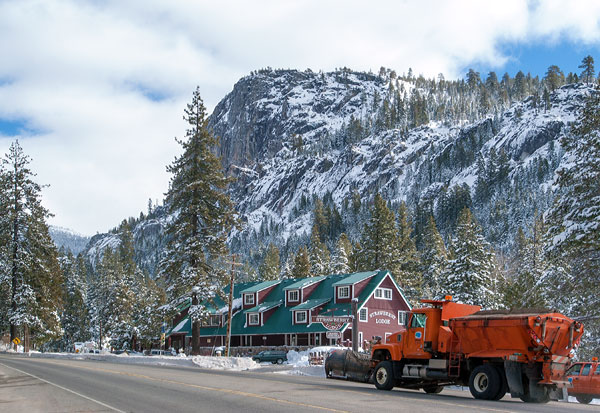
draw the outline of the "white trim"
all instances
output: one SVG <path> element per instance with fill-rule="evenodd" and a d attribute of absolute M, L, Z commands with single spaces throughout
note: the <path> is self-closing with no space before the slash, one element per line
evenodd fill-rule
<path fill-rule="evenodd" d="M 346 286 L 337 286 L 337 289 L 336 294 L 337 294 L 339 299 L 347 299 L 351 298 L 350 286 L 348 285 L 344 285 Z M 347 295 L 343 296 L 341 294 L 341 290 L 343 289 L 347 289 Z"/>
<path fill-rule="evenodd" d="M 408 318 L 408 311 L 398 310 L 398 316 L 397 321 L 398 319 L 398 325 L 405 325 L 406 322 Z M 401 323 L 401 318 L 402 318 L 402 322 Z M 402 317 L 400 315 L 402 314 Z"/>
<path fill-rule="evenodd" d="M 244 293 L 244 305 L 255 305 L 255 298 L 256 298 L 254 293 Z M 251 297 L 252 297 L 252 301 L 250 303 L 248 299 L 250 297 Z"/>
<path fill-rule="evenodd" d="M 393 290 L 390 288 L 380 287 L 376 287 L 374 293 L 374 297 L 375 299 L 386 300 L 392 300 L 393 298 Z M 386 297 L 387 293 L 389 293 L 389 297 Z M 380 296 L 378 296 L 378 291 L 380 294 Z"/>
<path fill-rule="evenodd" d="M 298 303 L 300 300 L 300 291 L 296 289 L 291 289 L 293 290 L 287 290 L 287 301 L 290 303 Z M 296 299 L 294 300 L 290 299 L 293 297 L 291 297 L 292 293 L 296 293 Z"/>
<path fill-rule="evenodd" d="M 260 313 L 256 312 L 252 312 L 254 313 L 248 313 L 248 325 L 252 326 L 256 326 L 260 325 Z M 252 323 L 251 320 L 252 320 L 252 316 L 254 316 L 258 317 L 257 321 L 256 323 Z"/>
<path fill-rule="evenodd" d="M 308 324 L 308 315 L 306 310 L 300 310 L 298 311 L 294 311 L 294 320 L 295 324 Z M 304 316 L 304 320 L 298 320 L 298 316 L 299 314 L 303 314 Z"/>
<path fill-rule="evenodd" d="M 363 342 L 363 332 L 359 332 L 358 335 L 358 342 L 359 340 L 358 347 L 361 348 L 362 348 Z"/>
<path fill-rule="evenodd" d="M 368 322 L 368 307 L 361 307 L 360 311 L 359 309 L 358 312 L 359 318 L 359 322 Z M 364 309 L 365 311 L 365 318 L 363 319 L 362 320 L 361 313 Z"/>

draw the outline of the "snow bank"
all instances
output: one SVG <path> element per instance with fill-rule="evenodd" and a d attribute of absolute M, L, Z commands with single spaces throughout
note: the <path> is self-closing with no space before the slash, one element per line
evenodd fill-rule
<path fill-rule="evenodd" d="M 292 369 L 278 372 L 277 373 L 282 374 L 308 376 L 325 377 L 325 370 L 323 365 L 310 365 L 310 354 L 321 354 L 325 356 L 330 350 L 339 349 L 342 347 L 328 346 L 322 346 L 313 348 L 306 351 L 298 352 L 291 350 L 287 353 L 288 364 L 292 366 Z"/>
<path fill-rule="evenodd" d="M 238 371 L 255 369 L 260 367 L 260 364 L 248 357 L 220 357 L 200 356 L 192 357 L 192 362 L 198 367 L 210 369 L 231 370 Z"/>

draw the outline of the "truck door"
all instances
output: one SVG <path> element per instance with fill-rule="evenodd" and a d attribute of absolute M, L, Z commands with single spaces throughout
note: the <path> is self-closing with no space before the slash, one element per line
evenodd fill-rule
<path fill-rule="evenodd" d="M 590 377 L 591 383 L 590 382 L 591 392 L 589 392 L 596 395 L 600 395 L 600 362 L 598 362 L 596 366 L 595 373 Z"/>
<path fill-rule="evenodd" d="M 582 365 L 582 367 L 579 376 L 575 376 L 573 380 L 576 388 L 583 393 L 589 393 L 591 389 L 590 390 L 591 380 L 591 369 L 592 365 L 590 363 L 586 363 Z"/>
<path fill-rule="evenodd" d="M 425 354 L 423 348 L 425 337 L 425 333 L 427 318 L 426 314 L 413 313 L 407 333 L 405 334 L 404 357 L 407 358 L 422 358 Z"/>

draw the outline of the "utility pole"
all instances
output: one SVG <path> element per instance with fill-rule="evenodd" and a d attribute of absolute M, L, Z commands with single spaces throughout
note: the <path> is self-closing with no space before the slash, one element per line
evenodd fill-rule
<path fill-rule="evenodd" d="M 233 253 L 231 265 L 230 286 L 228 305 L 228 313 L 227 328 L 226 343 L 225 356 L 229 357 L 230 353 L 231 332 L 231 328 L 233 312 L 233 302 L 234 286 L 235 266 L 241 266 L 242 264 L 236 262 L 236 255 Z"/>
<path fill-rule="evenodd" d="M 355 353 L 356 352 L 358 351 L 358 318 L 357 314 L 358 300 L 357 298 L 353 298 L 351 302 L 352 320 L 352 349 Z"/>
<path fill-rule="evenodd" d="M 199 355 L 200 351 L 199 332 L 200 324 L 198 320 L 194 320 L 193 315 L 192 316 L 192 321 L 191 325 L 192 329 L 192 355 Z M 192 299 L 191 304 L 192 306 L 190 310 L 194 309 L 198 304 L 197 294 L 198 292 L 198 287 L 194 286 L 192 289 Z"/>

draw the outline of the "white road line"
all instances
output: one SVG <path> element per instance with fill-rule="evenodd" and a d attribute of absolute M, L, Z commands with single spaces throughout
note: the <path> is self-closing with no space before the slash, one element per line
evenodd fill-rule
<path fill-rule="evenodd" d="M 91 401 L 119 413 L 126 413 L 126 412 L 116 408 L 94 399 L 84 395 L 72 390 L 51 382 L 16 368 L 3 364 L 5 363 L 0 363 L 3 366 L 14 370 L 32 377 L 36 379 L 56 387 L 66 391 L 74 394 L 78 396 Z"/>

